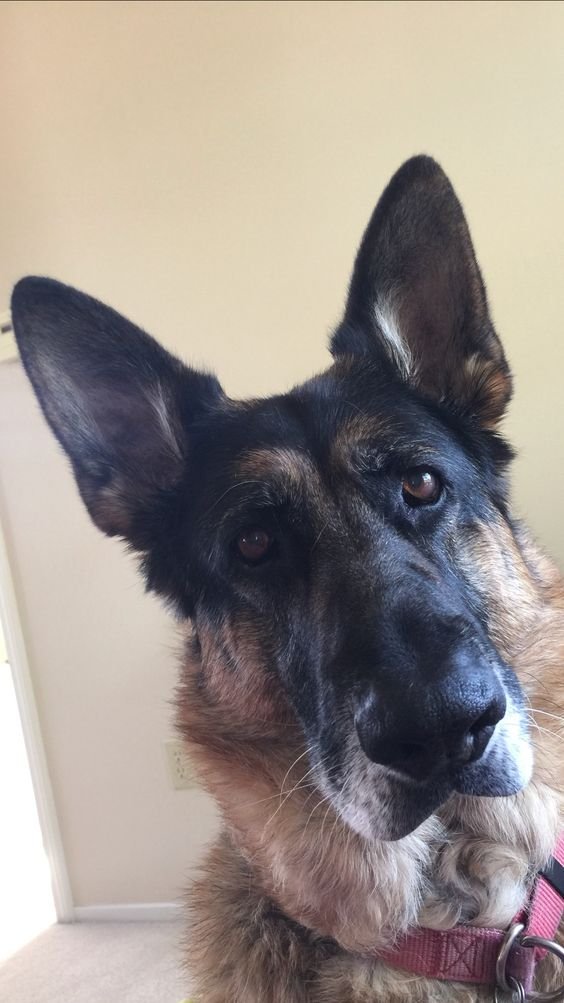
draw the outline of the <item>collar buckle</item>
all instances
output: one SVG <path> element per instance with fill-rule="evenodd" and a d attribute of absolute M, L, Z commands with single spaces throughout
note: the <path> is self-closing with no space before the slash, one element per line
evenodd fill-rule
<path fill-rule="evenodd" d="M 501 994 L 505 995 L 506 1003 L 534 1003 L 561 1003 L 564 999 L 564 983 L 559 989 L 548 992 L 537 992 L 532 990 L 527 993 L 521 981 L 508 973 L 511 952 L 516 949 L 531 949 L 538 954 L 549 952 L 556 956 L 564 965 L 564 948 L 553 940 L 533 935 L 523 936 L 525 926 L 521 923 L 514 923 L 507 932 L 500 949 L 496 964 L 496 986 L 494 992 L 494 1003 L 503 1003 L 504 998 Z"/>

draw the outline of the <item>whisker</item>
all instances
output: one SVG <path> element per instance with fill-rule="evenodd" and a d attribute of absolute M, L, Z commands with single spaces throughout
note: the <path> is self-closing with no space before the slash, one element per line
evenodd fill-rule
<path fill-rule="evenodd" d="M 249 808 L 280 798 L 280 792 L 277 793 L 253 802 L 244 803 L 240 808 Z M 318 786 L 312 781 L 304 784 L 298 784 L 288 793 L 293 793 L 296 791 Z"/>
<path fill-rule="evenodd" d="M 304 836 L 307 830 L 309 824 L 314 813 L 321 805 L 330 800 L 330 794 L 320 799 L 317 803 L 312 810 L 309 815 L 303 830 L 302 831 L 302 835 Z"/>
<path fill-rule="evenodd" d="M 227 488 L 211 506 L 209 511 L 211 511 L 232 491 L 243 486 L 254 485 L 265 485 L 266 481 L 253 479 L 254 480 L 248 480 L 236 483 Z"/>
<path fill-rule="evenodd" d="M 288 792 L 277 808 L 265 824 L 263 831 L 263 834 L 266 830 L 294 792 L 294 791 L 316 768 L 317 764 L 314 764 L 298 781 L 296 785 Z M 278 797 L 282 798 L 282 796 L 285 792 L 281 789 Z M 284 783 L 290 771 L 287 772 L 282 783 Z M 296 762 L 303 757 L 304 753 L 294 762 Z M 328 757 L 326 756 L 321 762 L 321 763 L 325 762 Z M 313 751 L 308 749 L 306 752 Z"/>
<path fill-rule="evenodd" d="M 308 746 L 292 763 L 285 774 L 280 787 L 280 797 L 284 792 L 284 787 L 287 779 L 291 771 L 298 762 L 310 753 L 311 749 Z"/>
<path fill-rule="evenodd" d="M 533 721 L 529 721 L 530 726 L 536 731 L 549 737 L 555 739 L 562 740 L 564 736 L 563 734 L 544 728 Z"/>
<path fill-rule="evenodd" d="M 311 549 L 310 553 L 313 553 L 323 534 L 329 525 L 329 519 L 324 525 L 320 531 L 315 539 Z"/>
<path fill-rule="evenodd" d="M 564 727 L 564 716 L 551 713 L 534 707 L 530 704 L 530 709 L 533 713 L 538 714 L 549 717 L 560 722 Z"/>

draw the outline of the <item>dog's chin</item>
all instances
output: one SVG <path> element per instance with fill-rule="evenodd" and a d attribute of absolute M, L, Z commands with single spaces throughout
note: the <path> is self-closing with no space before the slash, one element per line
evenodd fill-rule
<path fill-rule="evenodd" d="M 356 783 L 339 787 L 320 768 L 319 785 L 345 824 L 369 842 L 399 840 L 409 835 L 433 815 L 453 796 L 480 798 L 510 797 L 525 788 L 531 779 L 533 771 L 533 754 L 531 744 L 520 715 L 511 704 L 507 714 L 496 730 L 496 734 L 480 760 L 462 767 L 434 775 L 424 782 L 416 781 L 388 767 L 371 762 L 356 749 L 347 765 L 350 777 L 356 777 Z"/>
<path fill-rule="evenodd" d="M 493 755 L 485 762 L 478 762 L 465 767 L 452 774 L 425 784 L 411 782 L 396 776 L 388 778 L 387 796 L 381 810 L 367 814 L 356 812 L 352 814 L 346 811 L 342 813 L 350 826 L 370 840 L 396 841 L 409 835 L 434 814 L 455 794 L 472 797 L 492 798 L 513 796 L 526 786 L 532 775 L 532 756 L 524 752 L 518 761 L 511 760 Z"/>
<path fill-rule="evenodd" d="M 390 785 L 391 802 L 386 813 L 381 814 L 378 819 L 370 822 L 372 838 L 387 841 L 397 841 L 412 833 L 440 808 L 455 792 L 450 779 L 426 785 L 409 785 L 401 781 Z"/>

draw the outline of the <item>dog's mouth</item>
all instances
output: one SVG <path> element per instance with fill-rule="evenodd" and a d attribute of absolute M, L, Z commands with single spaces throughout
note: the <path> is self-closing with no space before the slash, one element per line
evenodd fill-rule
<path fill-rule="evenodd" d="M 342 768 L 335 770 L 320 765 L 316 768 L 323 791 L 344 822 L 367 840 L 395 840 L 405 837 L 419 827 L 454 795 L 491 798 L 514 796 L 530 782 L 533 769 L 533 755 L 524 715 L 509 699 L 506 714 L 496 727 L 492 738 L 482 756 L 473 762 L 438 773 L 424 780 L 415 780 L 383 765 L 370 762 L 353 738 L 349 738 Z"/>

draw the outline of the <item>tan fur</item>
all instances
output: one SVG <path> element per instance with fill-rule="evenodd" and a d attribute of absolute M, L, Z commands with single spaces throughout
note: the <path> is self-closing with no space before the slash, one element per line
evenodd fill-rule
<path fill-rule="evenodd" d="M 377 460 L 374 455 L 374 442 L 380 443 L 380 452 L 383 456 L 386 447 L 395 445 L 398 438 L 397 423 L 389 418 L 356 413 L 342 423 L 333 441 L 331 448 L 331 459 L 336 469 L 343 469 L 356 472 L 360 469 L 372 468 Z M 434 451 L 428 445 L 418 450 L 417 445 L 410 440 L 410 461 L 413 466 L 428 462 Z"/>
<path fill-rule="evenodd" d="M 318 478 L 317 471 L 309 458 L 297 450 L 288 448 L 266 448 L 264 449 L 253 449 L 244 454 L 237 462 L 237 472 L 244 477 L 261 477 L 277 475 L 281 476 L 285 485 L 291 484 L 301 486 L 304 476 L 314 476 Z"/>
<path fill-rule="evenodd" d="M 495 429 L 510 400 L 512 388 L 512 380 L 510 374 L 499 366 L 499 359 L 489 359 L 479 354 L 473 354 L 467 358 L 453 382 L 451 393 L 453 398 L 465 401 L 465 413 L 479 416 L 481 424 L 486 428 Z"/>
<path fill-rule="evenodd" d="M 468 541 L 452 541 L 455 560 L 491 604 L 494 640 L 515 667 L 531 703 L 536 761 L 534 780 L 524 792 L 509 799 L 453 798 L 440 812 L 407 837 L 396 842 L 368 842 L 345 826 L 313 784 L 298 727 L 280 689 L 261 672 L 260 640 L 242 625 L 212 635 L 199 627 L 199 652 L 186 658 L 179 700 L 179 725 L 200 768 L 203 781 L 220 806 L 226 827 L 191 894 L 193 919 L 186 958 L 202 1003 L 431 1003 L 491 1001 L 491 991 L 418 979 L 383 965 L 370 955 L 414 924 L 447 929 L 459 922 L 506 927 L 525 899 L 535 871 L 550 854 L 558 828 L 560 798 L 555 771 L 563 697 L 564 628 L 562 583 L 556 570 L 521 529 L 515 538 L 502 519 L 496 527 L 480 527 Z M 539 987 L 557 985 L 559 974 L 549 959 L 539 969 Z M 238 651 L 237 672 L 229 658 Z"/>

